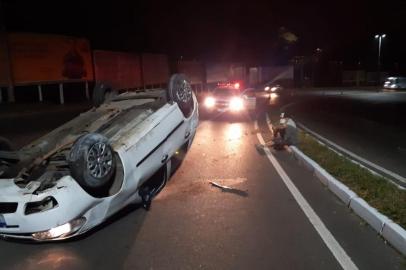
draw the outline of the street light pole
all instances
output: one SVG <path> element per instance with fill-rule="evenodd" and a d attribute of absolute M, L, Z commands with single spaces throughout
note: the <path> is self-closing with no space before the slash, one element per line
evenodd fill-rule
<path fill-rule="evenodd" d="M 382 42 L 383 40 L 386 36 L 386 34 L 377 34 L 376 36 L 375 34 L 375 39 L 378 39 L 378 80 L 379 86 L 381 83 L 381 54 Z"/>

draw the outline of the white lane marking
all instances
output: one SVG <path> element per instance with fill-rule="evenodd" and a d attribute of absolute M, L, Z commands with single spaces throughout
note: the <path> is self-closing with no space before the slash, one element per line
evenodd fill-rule
<path fill-rule="evenodd" d="M 279 163 L 272 154 L 268 147 L 264 147 L 264 150 L 269 160 L 274 167 L 285 184 L 309 220 L 333 255 L 339 263 L 344 270 L 354 270 L 358 268 L 340 245 L 315 212 L 300 192 L 286 173 Z M 261 144 L 264 144 L 265 142 L 260 132 L 258 132 L 257 135 L 258 139 Z M 255 120 L 255 129 L 258 130 L 258 124 Z"/>
<path fill-rule="evenodd" d="M 337 150 L 346 154 L 354 159 L 359 161 L 373 168 L 374 169 L 383 173 L 390 176 L 399 181 L 406 184 L 406 178 L 403 177 L 378 165 L 372 162 L 367 160 L 352 152 L 334 143 L 315 132 L 311 130 L 302 124 L 300 124 L 301 128 L 302 128 L 307 132 L 311 134 L 318 139 L 325 142 L 330 145 L 337 149 Z"/>

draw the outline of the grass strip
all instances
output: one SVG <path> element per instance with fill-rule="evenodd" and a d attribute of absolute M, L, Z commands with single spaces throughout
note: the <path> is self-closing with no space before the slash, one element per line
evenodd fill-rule
<path fill-rule="evenodd" d="M 398 188 L 382 177 L 375 175 L 366 169 L 352 162 L 345 157 L 339 155 L 325 146 L 320 144 L 310 135 L 300 131 L 299 136 L 299 149 L 316 162 L 334 177 L 346 185 L 378 211 L 387 216 L 404 228 L 406 228 L 406 191 Z"/>

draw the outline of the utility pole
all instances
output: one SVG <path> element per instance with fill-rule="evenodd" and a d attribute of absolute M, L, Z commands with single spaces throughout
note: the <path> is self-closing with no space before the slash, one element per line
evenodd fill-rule
<path fill-rule="evenodd" d="M 376 36 L 375 34 L 375 39 L 379 40 L 378 41 L 378 80 L 379 86 L 381 83 L 381 54 L 382 42 L 383 40 L 386 36 L 386 34 L 377 34 Z"/>

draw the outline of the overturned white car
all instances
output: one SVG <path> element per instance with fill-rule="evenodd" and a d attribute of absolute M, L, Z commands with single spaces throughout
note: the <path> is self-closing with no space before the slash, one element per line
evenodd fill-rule
<path fill-rule="evenodd" d="M 147 208 L 150 201 L 163 187 L 170 176 L 183 159 L 193 140 L 198 123 L 198 107 L 196 98 L 185 76 L 181 74 L 176 74 L 171 77 L 167 90 L 163 89 L 150 90 L 143 93 L 123 93 L 113 97 L 109 88 L 102 84 L 95 88 L 94 97 L 98 106 L 72 120 L 31 144 L 16 152 L 8 151 L 0 151 L 0 236 L 6 238 L 30 239 L 40 241 L 61 240 L 82 234 L 106 220 L 110 216 L 131 203 L 142 202 Z M 110 101 L 102 103 L 107 96 Z"/>

